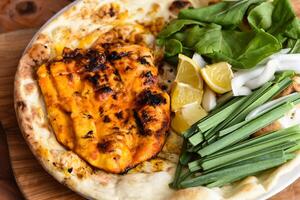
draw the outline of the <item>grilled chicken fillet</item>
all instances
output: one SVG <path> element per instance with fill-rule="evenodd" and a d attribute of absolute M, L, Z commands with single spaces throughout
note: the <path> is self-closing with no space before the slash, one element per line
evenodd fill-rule
<path fill-rule="evenodd" d="M 154 156 L 160 151 L 165 141 L 170 119 L 170 108 L 169 95 L 158 86 L 158 70 L 153 63 L 153 58 L 148 48 L 137 45 L 128 45 L 104 47 L 100 45 L 91 49 L 85 50 L 78 49 L 72 50 L 65 48 L 62 57 L 39 67 L 37 72 L 39 84 L 46 103 L 49 119 L 58 141 L 68 149 L 72 150 L 93 166 L 112 173 L 121 173 Z"/>

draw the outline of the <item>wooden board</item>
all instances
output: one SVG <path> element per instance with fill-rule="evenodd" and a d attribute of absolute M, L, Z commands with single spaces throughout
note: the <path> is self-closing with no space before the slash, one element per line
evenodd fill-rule
<path fill-rule="evenodd" d="M 0 35 L 0 115 L 0 119 L 4 126 L 7 137 L 11 162 L 16 181 L 25 198 L 29 200 L 44 200 L 48 199 L 65 200 L 77 200 L 84 199 L 79 196 L 64 186 L 59 183 L 42 169 L 41 165 L 37 161 L 32 154 L 19 131 L 13 107 L 13 80 L 18 61 L 23 51 L 35 32 L 35 30 L 27 30 L 23 31 L 19 31 Z"/>
<path fill-rule="evenodd" d="M 27 30 L 25 31 L 19 31 L 7 34 L 0 35 L 0 115 L 0 119 L 3 123 L 7 136 L 9 147 L 11 161 L 16 180 L 25 197 L 29 200 L 44 200 L 48 199 L 65 200 L 76 200 L 83 199 L 64 186 L 60 184 L 45 172 L 33 156 L 20 133 L 17 124 L 13 107 L 13 80 L 19 57 L 20 57 L 22 52 L 34 33 L 34 30 Z M 279 194 L 272 198 L 272 200 L 280 200 L 284 199 L 293 200 L 300 199 L 300 178 L 299 180 Z"/>

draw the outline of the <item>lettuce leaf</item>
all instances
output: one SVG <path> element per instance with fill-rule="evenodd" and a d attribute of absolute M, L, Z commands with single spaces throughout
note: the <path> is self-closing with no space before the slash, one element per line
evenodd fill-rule
<path fill-rule="evenodd" d="M 253 33 L 244 33 L 232 31 L 223 33 L 224 40 L 225 40 L 232 51 L 232 55 L 225 52 L 220 51 L 216 51 L 210 54 L 206 55 L 207 56 L 216 62 L 219 61 L 226 61 L 230 63 L 235 69 L 246 69 L 254 67 L 254 66 L 265 58 L 280 50 L 282 48 L 280 42 L 276 38 L 260 29 L 253 37 Z M 251 40 L 248 39 L 251 38 Z"/>
<path fill-rule="evenodd" d="M 247 18 L 248 21 L 252 28 L 257 29 L 262 29 L 266 30 L 270 28 L 272 24 L 272 16 L 274 8 L 273 4 L 270 2 L 265 2 L 261 4 L 252 9 L 249 14 Z"/>
<path fill-rule="evenodd" d="M 224 61 L 228 62 L 236 69 L 248 69 L 257 66 L 262 60 L 284 48 L 291 48 L 290 53 L 300 53 L 300 22 L 296 17 L 289 0 L 276 0 L 272 1 L 262 0 L 240 0 L 238 1 L 224 1 L 207 7 L 192 9 L 183 9 L 179 14 L 179 19 L 173 20 L 158 36 L 158 40 L 161 45 L 165 45 L 166 52 L 165 54 L 168 58 L 176 56 L 179 53 L 191 55 L 194 51 L 213 62 Z"/>
<path fill-rule="evenodd" d="M 189 19 L 196 20 L 201 22 L 210 23 L 214 23 L 223 26 L 227 27 L 234 28 L 240 25 L 247 10 L 251 5 L 263 2 L 266 0 L 239 0 L 241 1 L 231 2 L 222 2 L 206 7 L 194 9 L 187 9 L 181 10 L 178 17 L 181 19 Z"/>

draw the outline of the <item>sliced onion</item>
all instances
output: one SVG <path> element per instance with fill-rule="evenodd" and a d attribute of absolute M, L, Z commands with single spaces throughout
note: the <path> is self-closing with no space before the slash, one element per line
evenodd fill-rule
<path fill-rule="evenodd" d="M 267 82 L 273 79 L 274 79 L 274 75 L 279 65 L 279 61 L 275 59 L 274 60 L 270 60 L 267 64 L 267 65 L 259 76 L 246 82 L 245 85 L 246 86 L 250 89 L 255 89 L 261 86 Z"/>
<path fill-rule="evenodd" d="M 261 67 L 262 68 L 257 68 L 253 70 L 242 71 L 234 73 L 234 77 L 231 82 L 232 90 L 234 96 L 239 96 L 248 95 L 251 93 L 251 89 L 247 88 L 245 85 L 246 82 L 260 75 L 264 69 Z"/>
<path fill-rule="evenodd" d="M 212 91 L 209 87 L 205 86 L 205 88 L 202 100 L 202 107 L 203 107 L 205 111 L 209 112 L 210 111 L 216 107 L 217 103 L 216 93 Z"/>
<path fill-rule="evenodd" d="M 269 111 L 273 106 L 278 105 L 283 101 L 288 98 L 295 95 L 298 95 L 298 93 L 296 92 L 293 93 L 289 95 L 285 96 L 279 98 L 266 103 L 260 106 L 253 110 L 246 116 L 245 120 L 247 121 L 255 118 L 260 115 Z"/>
<path fill-rule="evenodd" d="M 192 60 L 194 60 L 199 67 L 202 68 L 206 66 L 207 64 L 201 55 L 197 53 L 194 53 L 193 58 L 192 56 Z"/>
<path fill-rule="evenodd" d="M 234 96 L 246 96 L 251 94 L 252 93 L 251 89 L 250 89 L 246 87 L 242 87 L 238 88 L 234 93 L 233 91 Z"/>
<path fill-rule="evenodd" d="M 256 69 L 246 71 L 242 70 L 234 74 L 234 77 L 231 82 L 233 92 L 234 96 L 239 96 L 251 94 L 251 90 L 255 89 L 261 86 L 274 78 L 274 74 L 278 71 L 292 70 L 299 74 L 300 74 L 300 54 L 287 54 L 291 49 L 284 49 L 279 52 L 272 55 L 268 58 L 259 64 Z"/>
<path fill-rule="evenodd" d="M 277 57 L 277 58 L 279 62 L 278 71 L 291 70 L 295 71 L 296 73 L 300 73 L 300 54 L 288 54 L 286 55 L 281 55 Z"/>

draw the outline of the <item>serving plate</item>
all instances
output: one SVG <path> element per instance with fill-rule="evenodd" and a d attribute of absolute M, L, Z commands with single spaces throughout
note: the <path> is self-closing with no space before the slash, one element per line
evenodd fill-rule
<path fill-rule="evenodd" d="M 277 182 L 268 193 L 265 194 L 258 198 L 261 199 L 266 199 L 270 197 L 279 192 L 292 183 L 299 177 L 300 177 L 300 166 L 297 166 L 289 171 L 289 172 L 282 174 L 278 177 L 278 181 Z M 26 49 L 29 47 L 39 34 L 42 31 L 48 26 L 48 24 L 52 22 L 52 21 L 63 13 L 71 7 L 81 1 L 79 0 L 77 0 L 62 10 L 53 17 L 37 32 L 31 41 L 28 45 Z"/>

